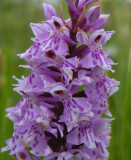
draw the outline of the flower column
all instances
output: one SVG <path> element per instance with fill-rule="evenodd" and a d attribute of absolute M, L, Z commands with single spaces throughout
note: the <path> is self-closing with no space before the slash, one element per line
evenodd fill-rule
<path fill-rule="evenodd" d="M 56 11 L 51 5 L 43 4 L 46 21 L 39 23 L 31 23 L 31 28 L 35 36 L 32 40 L 34 43 L 26 52 L 18 55 L 21 58 L 25 59 L 28 65 L 20 67 L 31 69 L 31 72 L 28 77 L 23 77 L 20 79 L 14 78 L 19 82 L 15 86 L 14 90 L 19 93 L 22 97 L 16 106 L 7 109 L 7 117 L 13 121 L 14 125 L 14 130 L 13 137 L 6 141 L 7 147 L 2 148 L 2 152 L 10 150 L 10 155 L 16 155 L 17 160 L 36 160 L 42 158 L 45 160 L 49 160 L 52 158 L 59 160 L 71 160 L 75 159 L 82 160 L 104 160 L 110 156 L 106 148 L 109 146 L 110 123 L 113 119 L 101 118 L 102 113 L 111 117 L 111 114 L 108 109 L 108 97 L 115 93 L 118 89 L 119 82 L 104 75 L 104 70 L 110 70 L 114 72 L 111 66 L 116 64 L 109 58 L 110 51 L 104 52 L 103 47 L 110 38 L 114 31 L 104 31 L 103 26 L 107 20 L 109 15 L 100 14 L 100 6 L 94 6 L 88 9 L 87 15 L 84 14 L 87 7 L 98 0 L 67 0 L 70 18 L 66 20 L 63 19 L 62 10 L 61 13 L 61 18 L 58 17 Z"/>

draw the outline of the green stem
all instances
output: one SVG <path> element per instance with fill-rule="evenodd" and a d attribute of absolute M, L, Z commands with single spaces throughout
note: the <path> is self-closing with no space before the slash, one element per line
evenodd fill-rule
<path fill-rule="evenodd" d="M 129 102 L 129 97 L 130 91 L 129 93 L 130 89 L 129 91 L 130 82 L 131 68 L 131 47 L 130 49 L 127 68 L 126 78 L 125 91 L 124 98 L 125 96 L 124 102 L 123 117 L 122 130 L 121 145 L 121 151 L 120 149 L 121 153 L 120 151 L 121 155 L 121 160 L 125 160 L 126 143 L 126 141 L 127 137 L 126 139 L 127 131 L 126 129 L 127 125 L 128 116 Z"/>

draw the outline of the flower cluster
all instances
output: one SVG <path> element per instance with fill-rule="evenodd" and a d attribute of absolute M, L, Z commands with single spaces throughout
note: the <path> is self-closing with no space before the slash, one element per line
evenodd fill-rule
<path fill-rule="evenodd" d="M 6 141 L 7 147 L 2 148 L 2 152 L 10 150 L 10 155 L 16 155 L 17 160 L 37 160 L 41 158 L 48 160 L 54 158 L 58 160 L 98 160 L 100 159 L 105 160 L 109 155 L 107 149 L 109 145 L 109 136 L 111 128 L 110 123 L 112 119 L 100 117 L 104 113 L 111 118 L 111 113 L 109 112 L 107 99 L 118 90 L 119 82 L 104 75 L 104 70 L 109 70 L 113 71 L 111 66 L 116 64 L 108 57 L 110 53 L 109 51 L 104 52 L 103 47 L 105 44 L 111 37 L 114 31 L 106 31 L 102 28 L 110 15 L 100 13 L 101 11 L 100 6 L 94 6 L 88 9 L 87 15 L 85 11 L 88 6 L 99 0 L 66 0 L 68 7 L 70 18 L 66 20 L 63 19 L 62 9 L 61 12 L 61 18 L 58 17 L 56 11 L 51 5 L 43 4 L 46 21 L 39 23 L 31 23 L 31 28 L 35 36 L 31 39 L 34 43 L 26 52 L 18 55 L 19 57 L 24 59 L 28 64 L 20 67 L 31 69 L 31 72 L 28 77 L 22 76 L 20 80 L 14 77 L 18 82 L 15 86 L 14 90 L 19 93 L 22 97 L 18 104 L 14 107 L 7 109 L 7 117 L 13 121 L 14 125 L 14 130 L 13 137 Z"/>

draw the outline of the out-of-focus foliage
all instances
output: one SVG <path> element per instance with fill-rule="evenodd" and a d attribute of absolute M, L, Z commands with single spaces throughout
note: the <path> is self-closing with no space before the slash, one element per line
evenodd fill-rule
<path fill-rule="evenodd" d="M 45 19 L 44 17 L 42 5 L 41 4 L 45 1 L 37 0 L 0 0 L 0 148 L 5 146 L 5 140 L 12 136 L 13 128 L 12 124 L 5 116 L 5 109 L 9 107 L 15 106 L 20 98 L 20 96 L 14 92 L 11 84 L 17 83 L 12 79 L 12 75 L 16 75 L 19 79 L 21 75 L 28 75 L 29 71 L 18 67 L 19 64 L 26 64 L 24 61 L 19 59 L 16 54 L 24 52 L 29 48 L 32 43 L 30 39 L 33 35 L 29 26 L 29 22 L 39 22 Z M 110 160 L 131 160 L 131 154 L 130 150 L 131 142 L 130 138 L 131 136 L 131 103 L 130 99 L 131 95 L 131 37 L 131 0 L 101 0 L 99 3 L 102 9 L 102 13 L 108 13 L 111 15 L 105 27 L 106 30 L 115 30 L 116 33 L 111 40 L 107 44 L 105 49 L 111 49 L 111 56 L 114 61 L 119 63 L 119 65 L 113 67 L 117 71 L 113 75 L 109 71 L 108 74 L 121 82 L 120 89 L 115 95 L 111 97 L 109 102 L 111 111 L 114 117 L 116 117 L 115 121 L 112 122 L 112 135 L 111 144 L 109 148 L 110 156 Z M 63 6 L 63 12 L 64 18 L 68 18 L 67 11 L 67 6 L 64 0 L 48 0 L 47 3 L 53 3 L 53 4 L 60 15 L 60 2 Z M 9 160 L 12 158 L 8 156 L 8 153 L 2 153 L 0 156 L 0 160 Z"/>

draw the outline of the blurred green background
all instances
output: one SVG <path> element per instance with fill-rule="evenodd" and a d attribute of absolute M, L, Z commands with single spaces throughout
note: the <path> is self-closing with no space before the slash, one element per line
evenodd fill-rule
<path fill-rule="evenodd" d="M 110 109 L 113 115 L 116 119 L 112 123 L 111 144 L 109 148 L 110 156 L 109 160 L 131 160 L 131 100 L 131 60 L 131 0 L 101 0 L 100 2 L 95 4 L 100 4 L 102 9 L 102 13 L 110 14 L 111 15 L 107 23 L 104 28 L 107 30 L 114 30 L 117 32 L 107 44 L 106 43 L 105 49 L 111 49 L 111 57 L 114 61 L 119 63 L 119 65 L 112 67 L 117 71 L 113 74 L 108 71 L 108 75 L 120 81 L 120 87 L 119 91 L 109 99 Z M 29 26 L 30 22 L 41 22 L 44 18 L 43 9 L 41 4 L 46 1 L 38 0 L 0 0 L 0 148 L 5 146 L 5 140 L 11 137 L 13 132 L 13 127 L 12 122 L 5 117 L 5 109 L 16 105 L 20 98 L 20 96 L 13 91 L 12 84 L 16 83 L 12 78 L 13 74 L 14 75 L 19 78 L 23 75 L 28 75 L 29 71 L 22 69 L 17 66 L 20 64 L 26 64 L 25 61 L 19 59 L 16 54 L 24 52 L 28 49 L 33 42 L 29 39 L 34 36 L 33 35 Z M 59 16 L 60 14 L 60 4 L 63 4 L 64 18 L 68 18 L 67 10 L 67 6 L 64 0 L 49 0 L 45 2 L 51 3 L 56 7 Z M 4 153 L 0 153 L 0 160 L 9 160 L 12 158 L 8 156 L 8 152 Z"/>

